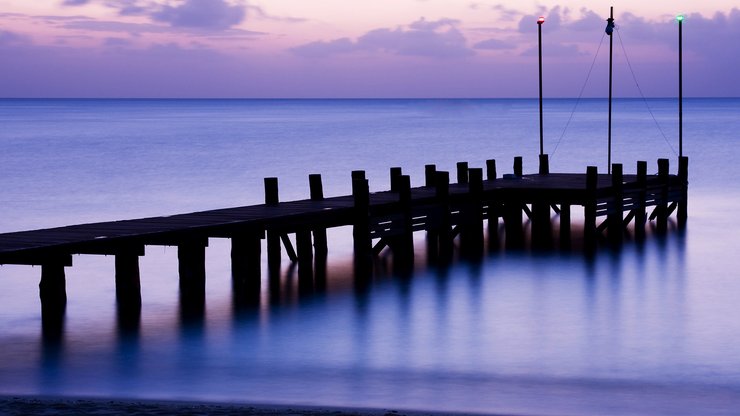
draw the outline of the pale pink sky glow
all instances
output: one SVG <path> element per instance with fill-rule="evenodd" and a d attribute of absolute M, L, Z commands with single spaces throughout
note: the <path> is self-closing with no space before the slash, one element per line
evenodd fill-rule
<path fill-rule="evenodd" d="M 0 0 L 0 97 L 152 97 L 337 98 L 430 97 L 536 97 L 537 88 L 537 17 L 544 14 L 545 95 L 552 97 L 576 97 L 600 43 L 611 3 L 603 0 L 557 2 L 523 1 L 375 0 L 371 1 L 323 0 L 317 3 L 295 0 Z M 740 10 L 728 0 L 649 2 L 635 0 L 614 2 L 618 34 L 615 38 L 615 90 L 618 96 L 634 96 L 638 94 L 628 68 L 622 44 L 646 96 L 675 96 L 677 79 L 677 12 L 689 16 L 684 24 L 685 94 L 691 96 L 740 96 L 740 42 Z M 602 46 L 586 96 L 604 96 L 608 36 Z"/>

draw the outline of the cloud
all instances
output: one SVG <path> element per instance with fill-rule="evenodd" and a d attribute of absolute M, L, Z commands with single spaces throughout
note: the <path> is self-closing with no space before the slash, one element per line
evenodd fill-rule
<path fill-rule="evenodd" d="M 6 46 L 23 44 L 28 42 L 28 39 L 24 36 L 13 32 L 0 30 L 0 46 Z"/>
<path fill-rule="evenodd" d="M 394 29 L 381 28 L 370 31 L 359 37 L 356 41 L 346 38 L 337 39 L 330 41 L 317 41 L 291 48 L 290 51 L 299 56 L 315 58 L 322 58 L 332 55 L 349 53 L 359 51 L 382 52 L 397 55 L 441 58 L 462 57 L 475 55 L 473 50 L 467 47 L 464 35 L 457 29 L 458 21 L 451 19 L 442 19 L 434 21 L 428 21 L 422 18 L 405 27 L 401 27 Z"/>
<path fill-rule="evenodd" d="M 478 42 L 472 46 L 475 49 L 498 50 L 506 50 L 515 49 L 517 46 L 515 42 L 504 41 L 498 39 L 492 38 L 482 41 Z"/>
<path fill-rule="evenodd" d="M 246 20 L 248 6 L 242 2 L 232 2 L 228 0 L 177 0 L 165 2 L 149 0 L 64 0 L 64 5 L 71 6 L 82 6 L 96 1 L 106 7 L 117 10 L 118 14 L 122 16 L 144 16 L 153 21 L 164 23 L 177 28 L 188 28 L 206 30 L 226 30 L 240 24 Z"/>
<path fill-rule="evenodd" d="M 245 5 L 231 5 L 224 0 L 186 0 L 177 6 L 163 5 L 161 9 L 151 14 L 151 16 L 154 20 L 168 23 L 175 27 L 179 27 L 209 29 L 221 30 L 230 28 L 243 22 L 246 16 Z"/>
<path fill-rule="evenodd" d="M 357 46 L 350 38 L 341 38 L 330 41 L 317 41 L 302 45 L 291 49 L 294 54 L 302 57 L 311 58 L 322 58 L 337 54 L 348 53 L 357 50 Z"/>

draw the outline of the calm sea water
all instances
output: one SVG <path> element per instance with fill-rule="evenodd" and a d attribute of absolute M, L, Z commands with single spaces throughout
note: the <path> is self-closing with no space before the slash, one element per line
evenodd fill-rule
<path fill-rule="evenodd" d="M 737 134 L 740 129 L 740 99 L 690 99 L 685 104 L 684 153 L 690 157 L 690 215 L 687 233 L 671 232 L 666 239 L 652 238 L 644 245 L 627 244 L 619 253 L 603 249 L 590 261 L 578 253 L 491 252 L 480 264 L 457 263 L 443 270 L 426 267 L 421 248 L 412 278 L 398 278 L 379 261 L 373 282 L 365 292 L 353 286 L 350 229 L 331 230 L 326 293 L 301 295 L 286 260 L 281 293 L 270 295 L 265 281 L 261 306 L 250 311 L 236 310 L 232 303 L 228 241 L 211 239 L 207 254 L 207 301 L 205 317 L 200 322 L 182 322 L 179 315 L 176 248 L 149 247 L 141 260 L 143 308 L 139 334 L 123 333 L 117 329 L 112 257 L 78 255 L 67 272 L 68 305 L 63 338 L 56 345 L 42 342 L 38 293 L 39 267 L 0 266 L 0 394 L 34 394 L 260 402 L 532 414 L 738 414 L 740 409 L 740 257 L 740 224 L 735 216 L 740 200 Z M 502 173 L 510 172 L 513 156 L 524 155 L 525 171 L 535 172 L 538 147 L 537 102 L 533 100 L 278 100 L 272 101 L 0 100 L 0 232 L 193 211 L 262 202 L 264 176 L 279 176 L 282 200 L 308 197 L 308 173 L 322 173 L 328 196 L 350 192 L 350 170 L 366 169 L 372 191 L 388 188 L 388 167 L 399 166 L 420 186 L 425 163 L 452 171 L 457 160 L 483 167 L 485 159 L 496 158 Z M 545 150 L 552 155 L 551 170 L 581 172 L 592 163 L 606 170 L 606 101 L 582 100 L 571 118 L 575 100 L 550 100 L 545 102 Z M 615 102 L 613 159 L 634 173 L 636 160 L 648 160 L 654 173 L 658 157 L 671 157 L 675 173 L 677 138 L 676 100 L 622 100 Z"/>

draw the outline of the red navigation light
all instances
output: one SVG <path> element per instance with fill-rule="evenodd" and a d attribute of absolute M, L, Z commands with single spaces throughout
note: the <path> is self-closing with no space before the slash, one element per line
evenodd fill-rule
<path fill-rule="evenodd" d="M 542 16 L 538 18 L 537 23 L 537 24 L 541 24 L 540 25 L 544 23 L 545 22 L 545 18 L 546 17 Z"/>

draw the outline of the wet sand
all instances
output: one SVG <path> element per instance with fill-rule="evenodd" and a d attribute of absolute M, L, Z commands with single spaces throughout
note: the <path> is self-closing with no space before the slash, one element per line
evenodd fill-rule
<path fill-rule="evenodd" d="M 72 415 L 91 415 L 100 416 L 125 415 L 148 416 L 172 415 L 179 416 L 237 416 L 275 416 L 279 415 L 292 416 L 409 416 L 432 415 L 436 416 L 451 415 L 459 416 L 465 413 L 410 411 L 387 409 L 358 409 L 326 407 L 236 404 L 145 400 L 72 398 L 60 397 L 44 397 L 0 396 L 0 415 L 42 415 L 49 416 Z"/>

